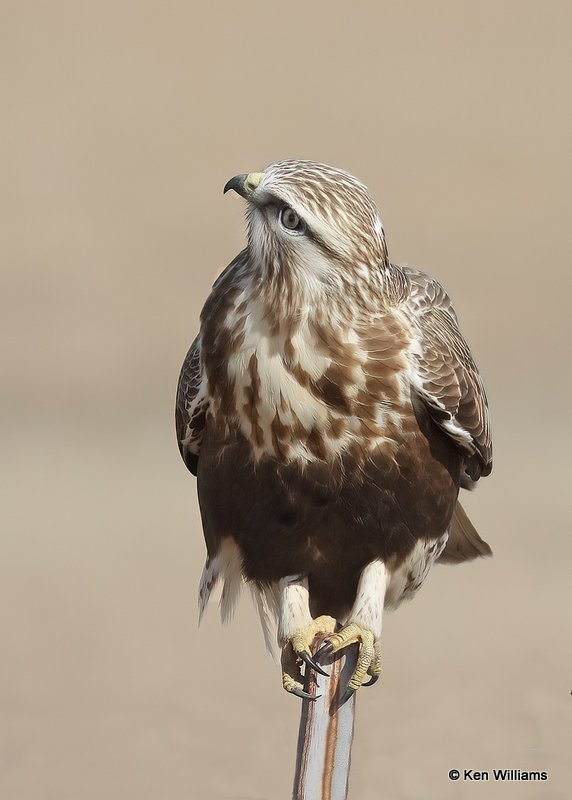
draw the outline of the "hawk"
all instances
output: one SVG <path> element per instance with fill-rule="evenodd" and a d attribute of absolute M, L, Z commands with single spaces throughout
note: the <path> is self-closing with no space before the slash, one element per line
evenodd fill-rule
<path fill-rule="evenodd" d="M 425 273 L 390 263 L 380 216 L 367 188 L 349 173 L 316 162 L 288 160 L 269 165 L 263 172 L 235 176 L 225 185 L 247 200 L 248 243 L 218 278 L 202 310 L 199 332 L 184 361 L 177 389 L 176 426 L 180 454 L 196 478 L 207 556 L 198 596 L 201 614 L 216 583 L 222 580 L 221 612 L 224 621 L 231 616 L 240 586 L 247 580 L 253 589 L 268 643 L 272 620 L 277 621 L 284 689 L 304 698 L 302 669 L 322 670 L 321 654 L 359 643 L 358 664 L 344 692 L 344 701 L 363 684 L 376 682 L 381 670 L 380 641 L 384 609 L 394 608 L 417 592 L 435 562 L 457 563 L 492 554 L 458 503 L 459 488 L 470 489 L 491 471 L 492 453 L 488 406 L 483 383 L 444 287 Z M 309 647 L 318 632 L 327 634 L 323 647 L 313 656 Z"/>

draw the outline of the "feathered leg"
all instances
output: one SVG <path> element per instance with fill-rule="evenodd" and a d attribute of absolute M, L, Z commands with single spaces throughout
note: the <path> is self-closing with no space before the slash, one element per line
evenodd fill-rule
<path fill-rule="evenodd" d="M 286 690 L 300 697 L 311 697 L 303 689 L 301 666 L 302 662 L 321 673 L 326 674 L 322 667 L 312 658 L 311 645 L 317 633 L 330 633 L 335 630 L 336 622 L 332 617 L 323 616 L 313 619 L 310 613 L 308 583 L 307 576 L 288 576 L 279 582 L 279 621 L 278 640 L 282 650 L 283 685 Z"/>
<path fill-rule="evenodd" d="M 381 672 L 381 659 L 380 642 L 385 594 L 388 577 L 384 562 L 376 560 L 365 567 L 360 576 L 356 598 L 346 623 L 340 630 L 329 635 L 315 656 L 316 661 L 323 654 L 334 653 L 354 643 L 360 643 L 360 650 L 356 667 L 340 703 L 344 702 L 362 685 L 367 673 L 372 677 L 366 685 L 370 685 L 376 682 Z"/>

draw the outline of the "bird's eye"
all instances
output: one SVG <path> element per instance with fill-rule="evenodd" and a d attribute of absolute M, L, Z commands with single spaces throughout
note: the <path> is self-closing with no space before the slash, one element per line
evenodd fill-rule
<path fill-rule="evenodd" d="M 281 210 L 280 219 L 282 224 L 286 229 L 294 231 L 299 231 L 303 229 L 303 222 L 295 211 L 291 207 L 286 207 Z"/>

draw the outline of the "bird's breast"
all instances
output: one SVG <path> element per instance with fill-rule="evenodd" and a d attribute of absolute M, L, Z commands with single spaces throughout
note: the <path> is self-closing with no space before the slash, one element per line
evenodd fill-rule
<path fill-rule="evenodd" d="M 351 325 L 335 325 L 314 319 L 311 314 L 288 324 L 278 324 L 268 319 L 261 310 L 243 304 L 233 308 L 219 330 L 218 340 L 205 358 L 210 398 L 210 417 L 217 424 L 239 429 L 251 446 L 256 459 L 267 454 L 283 462 L 294 461 L 331 460 L 357 443 L 366 450 L 396 440 L 400 433 L 409 401 L 408 354 L 409 340 L 398 320 L 390 315 L 372 330 L 364 332 Z"/>

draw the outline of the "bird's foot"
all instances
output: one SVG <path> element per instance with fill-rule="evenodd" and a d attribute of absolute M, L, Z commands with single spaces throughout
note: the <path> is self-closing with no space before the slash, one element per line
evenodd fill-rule
<path fill-rule="evenodd" d="M 354 623 L 350 623 L 338 631 L 330 634 L 314 656 L 314 661 L 318 662 L 321 656 L 337 653 L 344 648 L 356 643 L 360 645 L 359 653 L 356 667 L 340 700 L 340 706 L 344 703 L 363 685 L 369 686 L 374 684 L 378 679 L 381 673 L 381 651 L 379 641 L 371 630 L 365 629 Z M 365 676 L 370 674 L 370 680 L 364 683 Z"/>
<path fill-rule="evenodd" d="M 311 668 L 324 675 L 329 675 L 316 661 L 311 652 L 311 646 L 316 636 L 321 633 L 332 634 L 336 627 L 336 620 L 331 617 L 323 615 L 312 620 L 311 624 L 297 631 L 286 641 L 282 650 L 281 660 L 283 673 L 282 678 L 283 686 L 285 690 L 299 697 L 310 699 L 315 699 L 308 692 L 304 691 L 301 670 L 302 663 L 306 663 L 306 669 Z"/>

